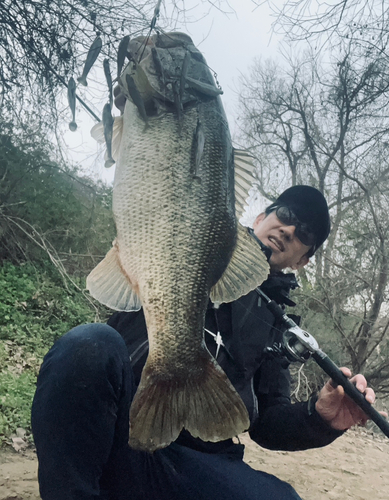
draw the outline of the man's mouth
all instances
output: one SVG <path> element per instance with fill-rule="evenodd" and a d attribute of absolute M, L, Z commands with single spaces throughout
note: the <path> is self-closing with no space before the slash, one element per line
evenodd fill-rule
<path fill-rule="evenodd" d="M 286 249 L 285 248 L 282 241 L 277 238 L 273 236 L 269 236 L 268 239 L 280 252 L 282 252 Z"/>

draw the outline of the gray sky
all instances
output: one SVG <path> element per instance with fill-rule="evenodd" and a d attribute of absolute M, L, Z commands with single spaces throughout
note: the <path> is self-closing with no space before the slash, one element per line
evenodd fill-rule
<path fill-rule="evenodd" d="M 255 57 L 277 57 L 277 38 L 271 34 L 271 24 L 273 20 L 266 4 L 258 8 L 249 0 L 232 0 L 229 5 L 236 10 L 234 14 L 231 8 L 229 14 L 222 13 L 215 8 L 204 18 L 196 22 L 179 23 L 173 28 L 178 31 L 182 31 L 191 36 L 195 44 L 203 54 L 208 64 L 217 74 L 218 80 L 224 92 L 222 100 L 228 119 L 232 135 L 234 131 L 234 122 L 239 113 L 237 101 L 237 93 L 239 86 L 239 75 L 248 73 Z M 65 122 L 63 137 L 68 147 L 70 157 L 73 161 L 82 165 L 83 169 L 88 171 L 96 178 L 101 178 L 109 182 L 113 179 L 115 166 L 107 171 L 104 167 L 102 149 L 90 136 L 90 129 L 95 123 L 83 109 L 78 108 L 76 120 L 79 127 L 75 133 L 69 132 Z M 93 82 L 93 78 L 100 79 L 104 82 L 104 77 L 101 72 L 101 76 L 93 75 L 84 96 L 85 100 L 101 112 L 104 104 L 101 93 Z M 191 19 L 197 19 L 201 17 L 205 9 L 209 10 L 209 4 L 205 2 L 192 9 L 197 4 L 196 0 L 187 0 L 185 4 Z M 102 66 L 100 59 L 101 54 L 95 66 Z M 70 122 L 70 110 L 65 114 Z M 169 0 L 165 0 L 165 4 L 169 7 Z"/>

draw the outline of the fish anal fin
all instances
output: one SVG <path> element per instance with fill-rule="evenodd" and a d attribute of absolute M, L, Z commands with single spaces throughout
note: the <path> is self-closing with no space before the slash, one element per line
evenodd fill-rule
<path fill-rule="evenodd" d="M 266 257 L 257 241 L 249 234 L 247 228 L 238 223 L 238 236 L 236 246 L 228 266 L 219 280 L 214 286 L 211 291 L 210 298 L 215 303 L 231 302 L 248 293 L 254 289 L 267 279 L 270 269 Z"/>
<path fill-rule="evenodd" d="M 141 302 L 136 292 L 121 267 L 117 248 L 115 244 L 113 248 L 109 251 L 104 259 L 91 271 L 86 280 L 87 288 L 92 296 L 101 303 L 114 310 L 121 311 L 135 311 L 141 309 Z"/>
<path fill-rule="evenodd" d="M 129 443 L 132 448 L 152 452 L 165 447 L 175 440 L 183 429 L 187 430 L 194 436 L 206 441 L 215 442 L 231 438 L 247 430 L 249 426 L 249 417 L 246 407 L 224 372 L 208 352 L 204 350 L 204 357 L 201 361 L 202 370 L 192 374 L 174 377 L 170 375 L 165 378 L 161 377 L 159 370 L 154 370 L 152 364 L 147 362 L 144 368 L 140 384 L 130 409 L 130 434 Z"/>

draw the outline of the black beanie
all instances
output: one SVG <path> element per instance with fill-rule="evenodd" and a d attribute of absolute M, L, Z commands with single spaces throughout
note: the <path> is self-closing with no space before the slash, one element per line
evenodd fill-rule
<path fill-rule="evenodd" d="M 320 191 L 310 186 L 302 185 L 298 185 L 287 189 L 266 209 L 266 214 L 270 213 L 273 209 L 279 206 L 285 206 L 291 209 L 300 221 L 308 225 L 316 237 L 316 241 L 312 254 L 322 245 L 329 235 L 331 226 L 328 206 L 324 197 Z"/>

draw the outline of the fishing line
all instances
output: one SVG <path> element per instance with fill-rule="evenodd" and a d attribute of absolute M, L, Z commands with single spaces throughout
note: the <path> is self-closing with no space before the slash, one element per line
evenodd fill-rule
<path fill-rule="evenodd" d="M 150 24 L 150 27 L 149 32 L 144 43 L 144 46 L 143 51 L 139 59 L 139 63 L 140 62 L 142 58 L 148 41 L 150 37 L 152 31 L 155 27 L 158 17 L 159 19 L 160 8 L 162 0 L 158 0 L 156 6 L 154 10 L 154 14 Z"/>

